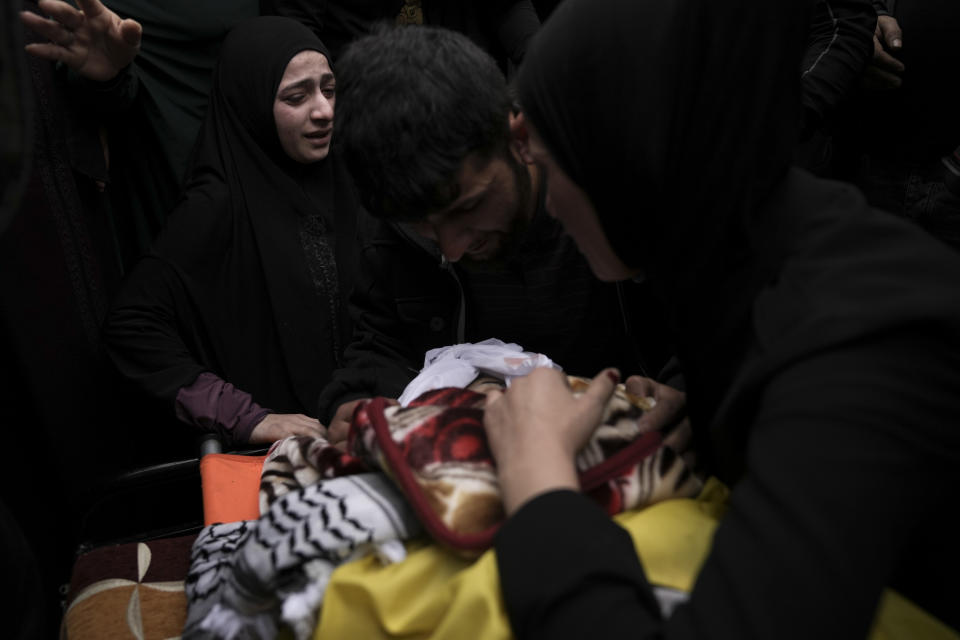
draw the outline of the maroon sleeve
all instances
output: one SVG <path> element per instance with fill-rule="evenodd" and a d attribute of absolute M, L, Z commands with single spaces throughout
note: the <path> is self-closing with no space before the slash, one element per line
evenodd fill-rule
<path fill-rule="evenodd" d="M 246 444 L 254 428 L 271 411 L 257 404 L 249 394 L 239 389 L 210 372 L 204 372 L 199 375 L 194 382 L 179 389 L 175 402 L 175 413 L 180 420 L 219 435 L 229 444 Z"/>

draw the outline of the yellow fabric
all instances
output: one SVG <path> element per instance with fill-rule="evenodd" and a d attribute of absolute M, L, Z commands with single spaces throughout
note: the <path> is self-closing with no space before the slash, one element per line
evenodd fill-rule
<path fill-rule="evenodd" d="M 869 640 L 958 640 L 960 635 L 936 619 L 930 616 L 911 602 L 893 591 L 887 590 L 883 595 Z"/>
<path fill-rule="evenodd" d="M 457 640 L 468 637 L 484 640 L 506 639 L 512 637 L 501 599 L 494 552 L 489 550 L 473 563 L 433 544 L 413 541 L 407 545 L 409 557 L 401 563 L 383 567 L 372 557 L 344 565 L 332 573 L 314 640 L 349 638 L 379 639 L 386 638 Z M 729 492 L 721 483 L 711 478 L 698 498 L 669 500 L 638 511 L 617 515 L 615 520 L 630 532 L 646 573 L 653 583 L 689 591 L 710 547 L 712 537 L 726 504 Z M 960 636 L 893 592 L 886 592 L 870 640 L 960 640 Z"/>

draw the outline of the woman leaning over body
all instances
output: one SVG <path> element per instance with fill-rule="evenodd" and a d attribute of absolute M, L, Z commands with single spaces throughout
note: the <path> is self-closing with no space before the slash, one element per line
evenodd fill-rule
<path fill-rule="evenodd" d="M 884 212 L 871 210 L 856 189 L 789 167 L 799 110 L 798 73 L 807 3 L 758 0 L 642 2 L 569 0 L 559 7 L 532 44 L 518 79 L 519 98 L 529 127 L 528 153 L 547 170 L 549 210 L 561 220 L 602 280 L 647 277 L 670 315 L 687 381 L 687 402 L 699 461 L 732 489 L 731 500 L 688 601 L 663 620 L 629 536 L 578 490 L 573 454 L 593 429 L 618 372 L 603 372 L 582 399 L 574 399 L 559 373 L 541 369 L 490 400 L 485 418 L 510 518 L 495 541 L 503 595 L 514 631 L 520 638 L 866 638 L 882 591 L 907 570 L 924 576 L 932 590 L 905 594 L 941 616 L 955 615 L 957 552 L 940 513 L 955 500 L 953 483 L 960 453 L 960 261 L 944 244 Z"/>
<path fill-rule="evenodd" d="M 292 434 L 320 435 L 323 427 L 313 416 L 319 391 L 337 365 L 348 331 L 344 302 L 350 286 L 352 237 L 358 209 L 352 184 L 332 150 L 336 82 L 327 48 L 305 27 L 285 17 L 258 17 L 240 24 L 225 39 L 214 75 L 210 104 L 196 147 L 185 193 L 150 253 L 142 259 L 115 301 L 104 331 L 108 352 L 122 374 L 152 396 L 167 402 L 181 420 L 222 436 L 228 444 L 268 443 Z"/>

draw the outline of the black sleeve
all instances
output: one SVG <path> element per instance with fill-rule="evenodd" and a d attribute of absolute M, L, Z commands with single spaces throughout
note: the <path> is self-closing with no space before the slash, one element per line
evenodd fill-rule
<path fill-rule="evenodd" d="M 317 35 L 329 50 L 334 60 L 338 59 L 345 46 L 355 39 L 367 33 L 373 25 L 382 21 L 392 21 L 401 2 L 395 6 L 390 1 L 374 0 L 260 0 L 260 15 L 277 15 L 293 19 L 306 26 Z"/>
<path fill-rule="evenodd" d="M 353 334 L 352 340 L 345 350 L 343 367 L 334 372 L 331 382 L 322 390 L 318 404 L 318 418 L 327 425 L 340 405 L 353 399 L 380 396 L 396 398 L 421 369 L 425 352 L 431 348 L 453 343 L 451 316 L 454 312 L 447 280 L 440 275 L 438 265 L 418 254 L 415 247 L 405 248 L 400 242 L 383 244 L 371 239 L 371 234 L 387 233 L 379 223 L 369 221 L 361 226 L 360 235 L 363 248 L 360 252 L 349 308 Z"/>
<path fill-rule="evenodd" d="M 84 78 L 72 70 L 67 71 L 68 84 L 72 95 L 79 105 L 98 115 L 121 114 L 132 107 L 141 87 L 135 61 L 125 67 L 112 79 L 100 82 Z"/>
<path fill-rule="evenodd" d="M 355 399 L 380 396 L 396 398 L 419 371 L 418 359 L 398 330 L 400 323 L 393 308 L 393 300 L 379 283 L 377 277 L 364 277 L 362 265 L 350 299 L 350 317 L 353 328 L 353 339 L 344 352 L 344 366 L 335 371 L 330 382 L 322 390 L 318 403 L 318 419 L 328 425 L 339 405 Z M 422 365 L 423 351 L 419 355 L 419 364 Z"/>
<path fill-rule="evenodd" d="M 831 117 L 855 87 L 863 71 L 873 55 L 873 37 L 876 24 L 876 13 L 870 0 L 820 0 L 815 3 L 814 13 L 801 66 L 802 98 L 804 109 L 804 134 L 808 136 Z"/>
<path fill-rule="evenodd" d="M 326 24 L 326 18 L 329 2 L 322 0 L 260 0 L 259 4 L 260 10 L 260 15 L 276 15 L 291 18 L 310 28 L 319 38 L 323 34 Z"/>
<path fill-rule="evenodd" d="M 512 62 L 517 66 L 521 63 L 532 38 L 540 28 L 540 18 L 531 0 L 520 0 L 507 5 L 497 26 L 497 35 L 503 48 Z"/>
<path fill-rule="evenodd" d="M 885 15 L 892 15 L 893 11 L 893 0 L 872 0 L 873 6 L 878 16 Z"/>
<path fill-rule="evenodd" d="M 150 396 L 163 401 L 171 408 L 180 388 L 193 382 L 201 372 L 208 370 L 193 356 L 181 332 L 190 324 L 190 304 L 184 304 L 182 283 L 171 267 L 156 258 L 147 257 L 142 259 L 128 276 L 105 321 L 103 337 L 106 352 L 120 374 Z"/>
<path fill-rule="evenodd" d="M 523 506 L 499 531 L 494 542 L 503 598 L 513 631 L 517 638 L 643 638 L 645 629 L 657 629 L 661 623 L 658 606 L 653 596 L 629 534 L 619 526 L 591 499 L 573 491 L 561 490 L 539 495 Z"/>
<path fill-rule="evenodd" d="M 684 392 L 686 391 L 686 380 L 684 375 L 678 358 L 674 356 L 670 358 L 660 371 L 655 378 L 657 381 Z"/>
<path fill-rule="evenodd" d="M 914 558 L 910 543 L 915 532 L 948 526 L 937 510 L 952 502 L 952 479 L 960 457 L 960 430 L 956 425 L 956 398 L 960 396 L 960 369 L 955 350 L 925 336 L 894 336 L 854 345 L 799 361 L 769 381 L 762 394 L 747 447 L 747 472 L 737 484 L 689 600 L 662 622 L 628 536 L 584 499 L 565 491 L 539 496 L 522 507 L 497 535 L 496 548 L 504 598 L 513 629 L 519 638 L 863 638 L 867 636 L 881 594 L 902 558 Z M 937 584 L 955 594 L 945 576 Z"/>

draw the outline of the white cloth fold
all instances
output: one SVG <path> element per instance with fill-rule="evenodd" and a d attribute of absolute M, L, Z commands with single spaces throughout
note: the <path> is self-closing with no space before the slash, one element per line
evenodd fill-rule
<path fill-rule="evenodd" d="M 423 367 L 420 372 L 407 386 L 397 401 L 405 408 L 413 400 L 428 391 L 446 387 L 464 388 L 481 374 L 491 375 L 504 380 L 508 387 L 513 378 L 524 376 L 541 367 L 562 368 L 545 355 L 524 351 L 520 345 L 493 338 L 475 343 L 465 343 L 433 349 L 426 353 Z"/>

